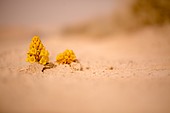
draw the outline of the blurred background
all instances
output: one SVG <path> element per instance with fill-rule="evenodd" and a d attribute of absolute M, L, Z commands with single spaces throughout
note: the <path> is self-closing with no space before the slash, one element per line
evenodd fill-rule
<path fill-rule="evenodd" d="M 0 0 L 0 16 L 1 14 L 0 23 L 0 38 L 1 40 L 13 37 L 14 38 L 29 38 L 36 34 L 37 35 L 45 36 L 56 35 L 60 35 L 70 37 L 68 36 L 80 35 L 94 37 L 104 37 L 115 34 L 125 32 L 133 32 L 142 28 L 149 26 L 163 26 L 169 24 L 170 20 L 170 0 L 42 0 Z"/>
<path fill-rule="evenodd" d="M 57 111 L 60 113 L 76 113 L 74 111 L 83 113 L 99 113 L 103 112 L 110 113 L 114 112 L 119 113 L 170 113 L 170 50 L 170 0 L 0 0 L 0 112 L 15 111 L 23 112 L 40 111 L 52 112 Z M 50 54 L 49 58 L 51 63 L 55 63 L 57 55 L 66 49 L 72 49 L 75 53 L 77 58 L 83 66 L 83 71 L 74 71 L 68 66 L 58 66 L 55 68 L 47 69 L 41 74 L 42 66 L 28 63 L 25 60 L 29 47 L 30 40 L 35 35 L 39 35 L 44 45 Z M 82 66 L 78 64 L 78 69 Z"/>

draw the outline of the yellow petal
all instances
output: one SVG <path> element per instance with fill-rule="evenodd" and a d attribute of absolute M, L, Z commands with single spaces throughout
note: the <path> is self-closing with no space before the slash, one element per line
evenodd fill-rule
<path fill-rule="evenodd" d="M 47 50 L 41 50 L 40 55 L 41 56 L 48 56 L 49 54 Z"/>
<path fill-rule="evenodd" d="M 39 49 L 38 47 L 39 50 L 43 49 L 43 44 L 41 42 L 39 45 Z"/>
<path fill-rule="evenodd" d="M 37 51 L 35 48 L 31 48 L 29 52 L 31 54 L 35 55 Z"/>
<path fill-rule="evenodd" d="M 30 56 L 29 58 L 29 62 L 32 63 L 34 63 L 36 61 L 34 56 Z"/>
<path fill-rule="evenodd" d="M 32 41 L 36 41 L 39 40 L 39 36 L 34 36 L 32 39 Z"/>
<path fill-rule="evenodd" d="M 48 57 L 43 56 L 40 60 L 39 63 L 45 65 L 48 61 L 49 60 Z"/>

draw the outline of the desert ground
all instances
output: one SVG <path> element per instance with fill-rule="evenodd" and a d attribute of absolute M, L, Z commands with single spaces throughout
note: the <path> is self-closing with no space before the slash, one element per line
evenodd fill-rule
<path fill-rule="evenodd" d="M 40 37 L 44 45 L 50 54 L 50 62 L 55 63 L 57 54 L 67 49 L 72 49 L 75 53 L 77 58 L 81 64 L 82 70 L 76 70 L 68 65 L 57 65 L 56 67 L 42 71 L 43 66 L 35 63 L 31 64 L 25 61 L 30 41 L 32 37 L 23 40 L 19 39 L 3 39 L 0 43 L 0 113 L 35 113 L 39 112 L 44 113 L 111 113 L 169 113 L 170 111 L 169 104 L 170 106 L 170 38 L 169 27 L 165 28 L 147 28 L 131 33 L 121 33 L 116 35 L 112 35 L 104 39 L 88 38 L 88 36 L 74 36 L 70 38 L 63 38 L 59 35 L 53 35 Z"/>

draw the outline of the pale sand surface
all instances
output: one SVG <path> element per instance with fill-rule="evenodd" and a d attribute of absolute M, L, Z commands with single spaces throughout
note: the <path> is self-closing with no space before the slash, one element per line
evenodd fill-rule
<path fill-rule="evenodd" d="M 49 113 L 53 112 L 62 113 L 137 113 L 166 113 L 170 112 L 170 37 L 170 33 L 157 30 L 151 30 L 147 29 L 133 34 L 125 34 L 115 35 L 110 38 L 104 40 L 76 39 L 78 38 L 68 39 L 60 39 L 60 36 L 51 36 L 42 38 L 42 41 L 50 53 L 50 61 L 54 62 L 57 54 L 67 49 L 72 49 L 75 53 L 83 68 L 83 71 L 74 71 L 68 65 L 60 66 L 46 70 L 42 73 L 41 71 L 42 67 L 36 64 L 29 66 L 30 64 L 25 62 L 26 54 L 28 49 L 29 41 L 19 42 L 15 40 L 10 44 L 1 42 L 0 61 L 0 112 L 5 113 L 35 113 L 39 112 L 44 113 Z"/>

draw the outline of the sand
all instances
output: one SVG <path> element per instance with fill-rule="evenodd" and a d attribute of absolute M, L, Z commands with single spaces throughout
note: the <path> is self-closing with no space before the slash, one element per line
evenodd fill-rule
<path fill-rule="evenodd" d="M 56 55 L 66 49 L 72 49 L 75 53 L 82 66 L 83 70 L 76 71 L 67 65 L 59 65 L 55 68 L 47 69 L 42 72 L 43 66 L 36 64 L 30 64 L 25 62 L 26 54 L 31 38 L 23 41 L 15 40 L 11 42 L 1 42 L 0 49 L 1 47 L 0 56 L 0 112 L 5 113 L 35 113 L 39 112 L 44 113 L 108 113 L 166 113 L 170 112 L 169 104 L 170 106 L 170 36 L 167 30 L 156 29 L 152 30 L 149 28 L 133 33 L 125 33 L 98 40 L 96 39 L 86 38 L 77 36 L 70 38 L 66 38 L 62 39 L 61 36 L 55 35 L 49 36 L 45 36 L 42 41 L 47 49 L 50 53 L 50 61 L 54 63 Z"/>

